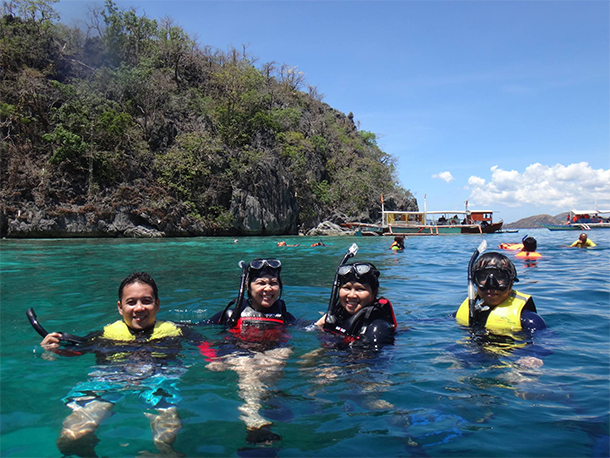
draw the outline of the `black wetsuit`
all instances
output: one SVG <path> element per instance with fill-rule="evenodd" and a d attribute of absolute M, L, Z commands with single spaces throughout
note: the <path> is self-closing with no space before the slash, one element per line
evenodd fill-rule
<path fill-rule="evenodd" d="M 353 315 L 349 315 L 343 308 L 338 305 L 334 308 L 338 311 L 336 315 L 328 314 L 323 327 L 325 331 L 344 336 L 344 342 L 351 342 L 358 341 L 364 344 L 373 344 L 375 345 L 393 342 L 394 335 L 397 325 L 392 306 L 390 302 L 384 298 L 380 298 L 373 304 L 363 308 Z"/>

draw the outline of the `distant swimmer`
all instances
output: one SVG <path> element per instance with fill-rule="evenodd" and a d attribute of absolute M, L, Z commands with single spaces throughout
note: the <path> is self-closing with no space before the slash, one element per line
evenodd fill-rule
<path fill-rule="evenodd" d="M 297 247 L 300 245 L 298 244 L 288 244 L 284 241 L 281 241 L 277 243 L 278 248 L 279 247 Z"/>
<path fill-rule="evenodd" d="M 311 244 L 311 247 L 322 246 L 326 246 L 322 241 L 321 239 L 320 241 L 315 243 Z"/>
<path fill-rule="evenodd" d="M 589 239 L 586 233 L 581 233 L 578 240 L 577 240 L 570 245 L 570 247 L 587 248 L 591 247 L 595 247 L 597 246 L 594 242 Z"/>
<path fill-rule="evenodd" d="M 526 235 L 522 240 L 522 243 L 502 243 L 497 247 L 504 250 L 518 250 L 515 256 L 519 258 L 528 260 L 537 259 L 543 256 L 535 250 L 537 250 L 537 242 L 535 238 Z"/>
<path fill-rule="evenodd" d="M 404 240 L 404 236 L 396 236 L 394 239 L 393 243 L 391 244 L 390 249 L 396 251 L 401 251 L 405 249 Z"/>
<path fill-rule="evenodd" d="M 456 320 L 463 325 L 481 325 L 493 332 L 517 332 L 523 330 L 539 330 L 547 328 L 545 322 L 538 314 L 533 300 L 530 295 L 521 293 L 513 289 L 513 283 L 518 281 L 516 269 L 512 261 L 502 254 L 495 252 L 490 252 L 480 256 L 473 265 L 472 272 L 469 276 L 476 287 L 476 295 L 471 302 L 468 297 L 463 301 L 456 314 Z"/>
<path fill-rule="evenodd" d="M 536 251 L 537 249 L 537 242 L 535 238 L 527 236 L 523 238 L 523 246 L 519 252 L 514 255 L 518 258 L 530 260 L 535 259 L 542 257 L 542 255 Z"/>

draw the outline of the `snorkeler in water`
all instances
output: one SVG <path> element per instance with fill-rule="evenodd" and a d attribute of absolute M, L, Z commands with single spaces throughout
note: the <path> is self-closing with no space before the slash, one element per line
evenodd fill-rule
<path fill-rule="evenodd" d="M 279 435 L 271 431 L 272 422 L 264 418 L 260 413 L 263 398 L 268 391 L 267 387 L 277 380 L 280 376 L 292 349 L 284 345 L 287 339 L 286 326 L 295 322 L 295 317 L 287 311 L 285 302 L 280 298 L 283 287 L 281 277 L 281 262 L 277 259 L 256 259 L 247 264 L 242 262 L 242 277 L 237 300 L 230 302 L 226 308 L 212 317 L 207 323 L 226 325 L 231 333 L 233 349 L 220 357 L 212 357 L 208 368 L 213 371 L 234 370 L 238 375 L 239 394 L 245 402 L 239 409 L 247 431 L 246 441 L 253 444 L 260 443 L 270 443 L 282 439 Z M 247 291 L 247 299 L 243 297 Z"/>
<path fill-rule="evenodd" d="M 390 249 L 394 251 L 401 251 L 405 249 L 405 245 L 404 244 L 405 237 L 403 236 L 395 236 L 394 239 L 393 243 L 391 244 Z"/>
<path fill-rule="evenodd" d="M 364 262 L 356 262 L 352 264 L 344 264 L 345 258 L 337 269 L 327 313 L 314 324 L 327 332 L 343 336 L 345 342 L 353 342 L 358 341 L 362 344 L 380 345 L 392 342 L 397 325 L 392 306 L 389 300 L 382 297 L 378 298 L 379 278 L 380 273 L 372 263 Z"/>
<path fill-rule="evenodd" d="M 580 234 L 578 239 L 569 246 L 571 247 L 586 248 L 595 247 L 597 246 L 594 242 L 589 239 L 588 238 L 587 234 L 583 232 L 583 233 Z"/>
<path fill-rule="evenodd" d="M 104 327 L 102 331 L 93 332 L 83 338 L 68 336 L 74 342 L 80 342 L 79 346 L 60 348 L 61 341 L 66 339 L 66 334 L 57 332 L 47 333 L 40 345 L 46 350 L 60 355 L 73 356 L 89 353 L 96 354 L 97 367 L 90 375 L 90 379 L 75 386 L 64 400 L 73 412 L 65 419 L 57 444 L 60 451 L 66 455 L 95 456 L 94 448 L 99 440 L 94 434 L 101 422 L 110 415 L 114 404 L 128 392 L 138 392 L 145 402 L 157 410 L 157 414 L 144 413 L 150 420 L 155 445 L 161 453 L 174 454 L 173 444 L 181 427 L 176 405 L 181 398 L 175 385 L 184 369 L 177 364 L 177 355 L 181 348 L 180 339 L 195 337 L 193 332 L 168 321 L 158 321 L 156 317 L 161 305 L 155 281 L 146 272 L 136 272 L 125 278 L 119 287 L 117 307 L 122 319 Z M 37 321 L 32 319 L 33 311 L 29 311 L 28 316 L 39 333 L 46 333 Z"/>
<path fill-rule="evenodd" d="M 243 327 L 263 324 L 289 324 L 295 321 L 294 316 L 287 311 L 285 302 L 281 299 L 281 295 L 283 287 L 280 276 L 281 268 L 281 261 L 277 259 L 256 259 L 247 264 L 242 264 L 242 279 L 237 300 L 229 303 L 225 310 L 214 315 L 208 322 L 212 324 L 224 324 L 230 327 L 239 329 Z M 244 298 L 244 294 L 247 290 L 248 299 Z"/>
<path fill-rule="evenodd" d="M 474 264 L 472 270 L 472 280 L 477 290 L 476 295 L 471 302 L 468 297 L 463 301 L 456 314 L 456 320 L 462 325 L 480 325 L 492 331 L 506 332 L 517 332 L 523 330 L 539 330 L 547 328 L 545 322 L 538 314 L 532 297 L 513 289 L 513 284 L 518 281 L 516 269 L 512 261 L 502 254 L 495 252 L 490 252 L 480 255 Z"/>

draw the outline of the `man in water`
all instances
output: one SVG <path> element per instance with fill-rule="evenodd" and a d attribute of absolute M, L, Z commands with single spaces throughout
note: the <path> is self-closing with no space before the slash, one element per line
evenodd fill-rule
<path fill-rule="evenodd" d="M 533 299 L 529 295 L 521 293 L 513 289 L 513 284 L 518 281 L 516 269 L 512 261 L 502 254 L 495 252 L 490 252 L 482 255 L 478 258 L 473 267 L 473 280 L 477 290 L 473 321 L 471 323 L 469 298 L 464 299 L 456 314 L 456 320 L 462 325 L 479 325 L 496 332 L 516 332 L 524 330 L 538 330 L 547 328 L 544 320 L 538 315 Z"/>
<path fill-rule="evenodd" d="M 117 307 L 122 319 L 104 327 L 102 331 L 92 333 L 85 337 L 86 344 L 75 351 L 60 348 L 61 333 L 55 332 L 49 333 L 40 344 L 46 350 L 62 355 L 74 356 L 89 352 L 95 352 L 98 366 L 90 375 L 90 379 L 75 386 L 64 400 L 73 411 L 65 420 L 57 445 L 60 451 L 66 455 L 95 456 L 94 447 L 99 440 L 94 433 L 102 421 L 109 416 L 114 405 L 126 392 L 139 392 L 146 402 L 157 409 L 158 415 L 146 413 L 150 420 L 155 445 L 162 453 L 175 454 L 173 444 L 182 425 L 175 405 L 181 398 L 175 385 L 183 370 L 176 363 L 176 356 L 180 349 L 180 340 L 187 331 L 170 322 L 157 321 L 156 316 L 160 308 L 158 289 L 154 280 L 146 272 L 136 272 L 124 279 L 119 288 Z"/>
<path fill-rule="evenodd" d="M 597 246 L 593 241 L 589 240 L 587 234 L 585 233 L 581 233 L 578 240 L 577 240 L 570 245 L 570 247 L 586 248 L 593 247 Z"/>

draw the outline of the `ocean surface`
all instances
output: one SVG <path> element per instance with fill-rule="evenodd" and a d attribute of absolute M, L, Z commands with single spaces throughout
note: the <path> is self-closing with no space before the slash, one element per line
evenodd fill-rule
<path fill-rule="evenodd" d="M 70 410 L 62 400 L 78 382 L 86 381 L 95 364 L 94 355 L 48 357 L 39 345 L 41 339 L 26 320 L 26 309 L 33 307 L 46 330 L 84 335 L 120 318 L 116 308 L 118 283 L 132 271 L 146 270 L 156 279 L 162 300 L 158 319 L 198 323 L 218 312 L 237 295 L 240 277 L 239 261 L 273 256 L 282 260 L 283 298 L 299 323 L 290 329 L 285 346 L 293 351 L 279 364 L 259 365 L 249 379 L 239 370 L 214 371 L 195 344 L 185 343 L 179 359 L 184 370 L 176 384 L 182 398 L 177 408 L 184 425 L 174 445 L 177 451 L 189 457 L 264 456 L 295 457 L 608 457 L 610 453 L 610 230 L 591 230 L 588 235 L 599 246 L 585 250 L 566 247 L 579 236 L 577 231 L 552 232 L 542 228 L 515 233 L 407 238 L 405 252 L 390 251 L 390 237 L 339 237 L 322 239 L 326 246 L 310 247 L 319 239 L 298 237 L 233 238 L 4 240 L 0 243 L 1 280 L 0 315 L 1 384 L 0 451 L 1 457 L 58 457 L 56 439 Z M 527 340 L 504 345 L 472 339 L 468 330 L 457 325 L 452 315 L 467 294 L 466 266 L 473 252 L 485 238 L 491 252 L 500 242 L 518 242 L 527 234 L 535 237 L 543 257 L 536 262 L 515 261 L 520 281 L 515 288 L 533 296 L 539 312 L 549 327 Z M 307 327 L 326 310 L 335 268 L 353 242 L 360 246 L 355 260 L 372 261 L 381 272 L 380 293 L 393 303 L 399 328 L 394 345 L 367 352 L 332 347 Z M 146 412 L 155 412 L 136 394 L 127 394 L 114 406 L 114 414 L 98 427 L 96 453 L 106 457 L 134 457 L 156 453 Z M 245 425 L 240 417 L 244 391 L 251 391 L 260 404 L 259 415 L 273 423 L 270 429 L 282 439 L 270 444 L 248 444 Z M 224 341 L 227 333 L 215 326 L 197 325 L 193 327 L 212 348 Z M 520 364 L 527 357 L 541 359 L 541 367 Z M 276 247 L 280 239 L 299 247 Z"/>

